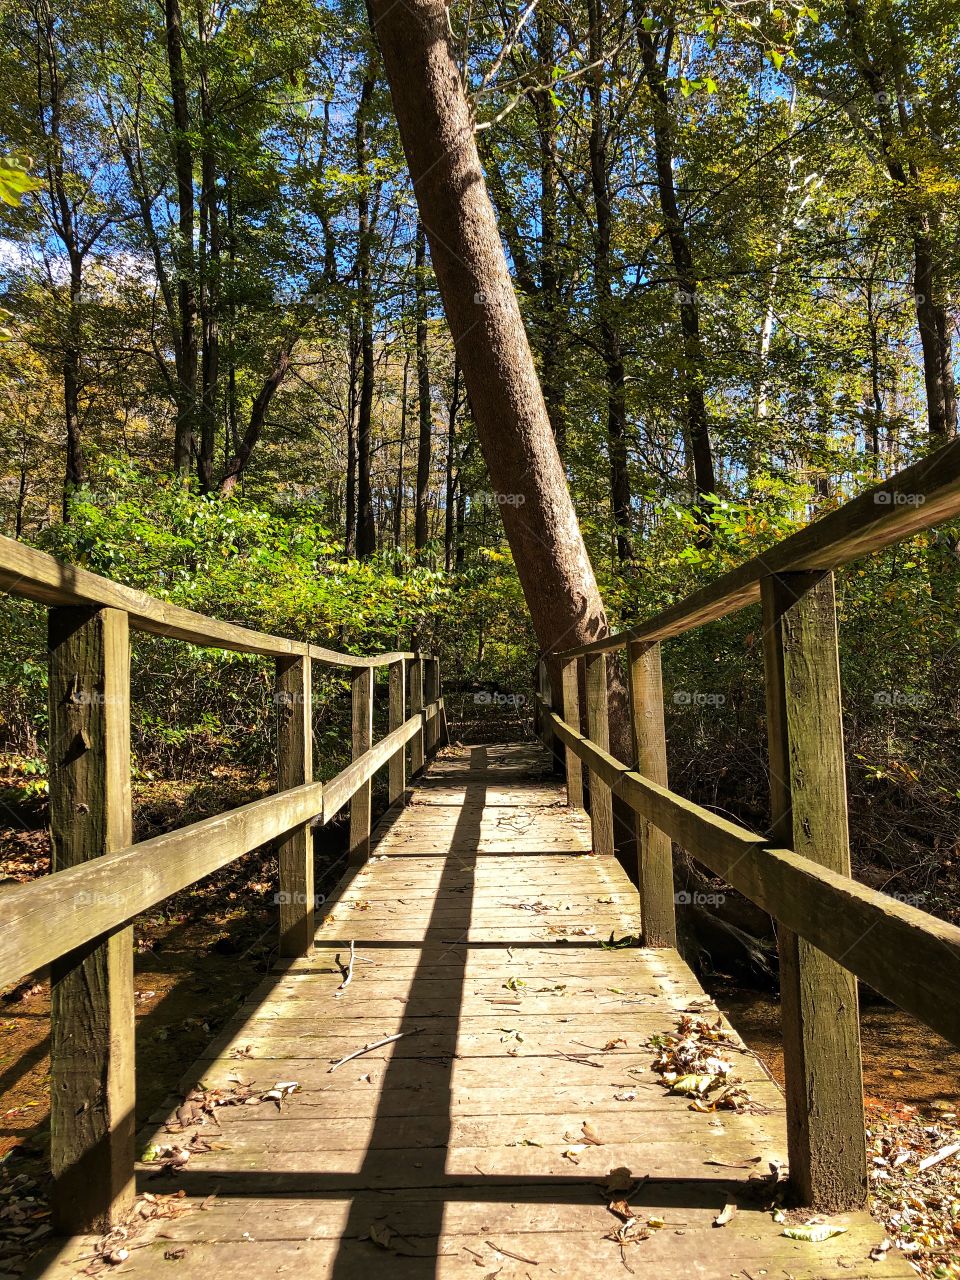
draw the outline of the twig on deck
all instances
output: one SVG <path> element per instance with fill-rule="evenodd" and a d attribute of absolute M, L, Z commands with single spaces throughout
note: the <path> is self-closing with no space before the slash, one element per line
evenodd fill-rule
<path fill-rule="evenodd" d="M 343 978 L 334 995 L 340 994 L 348 986 L 352 979 L 355 956 L 355 940 L 350 940 L 350 953 L 349 964 L 346 969 L 341 963 L 339 953 L 336 956 L 336 962 L 340 968 Z"/>
<path fill-rule="evenodd" d="M 423 1031 L 423 1026 L 407 1032 L 402 1032 L 368 1044 L 356 1051 L 334 1062 L 328 1069 L 328 1073 L 332 1073 L 339 1067 L 378 1048 L 394 1042 L 406 1036 L 416 1034 Z"/>

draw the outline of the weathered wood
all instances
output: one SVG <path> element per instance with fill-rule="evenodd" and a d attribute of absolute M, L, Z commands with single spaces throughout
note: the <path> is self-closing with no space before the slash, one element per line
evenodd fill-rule
<path fill-rule="evenodd" d="M 562 717 L 579 729 L 580 725 L 580 705 L 578 660 L 574 658 L 563 663 L 561 669 Z M 584 805 L 584 794 L 581 762 L 576 753 L 567 745 L 564 749 L 567 792 L 567 805 L 573 809 L 582 809 Z"/>
<path fill-rule="evenodd" d="M 387 763 L 396 751 L 403 749 L 407 742 L 414 740 L 423 724 L 422 714 L 406 721 L 399 729 L 392 731 L 325 785 L 323 799 L 323 822 L 328 823 L 344 805 L 368 786 L 375 773 Z"/>
<path fill-rule="evenodd" d="M 366 668 L 353 671 L 351 678 L 352 708 L 352 755 L 355 762 L 372 747 L 373 718 L 373 690 L 374 674 L 372 669 Z M 351 799 L 348 855 L 350 863 L 362 863 L 368 858 L 370 846 L 372 786 L 371 780 L 367 778 L 359 784 Z"/>
<path fill-rule="evenodd" d="M 851 871 L 847 824 L 847 806 L 837 630 L 832 574 L 802 573 L 766 578 L 762 584 L 763 623 L 772 819 L 771 840 L 848 877 Z M 778 932 L 781 1001 L 791 1180 L 802 1202 L 829 1211 L 862 1207 L 867 1201 L 867 1177 L 856 977 L 797 934 L 781 927 Z"/>
<path fill-rule="evenodd" d="M 137 915 L 252 850 L 277 839 L 322 812 L 324 786 L 318 782 L 251 803 L 32 882 L 8 888 L 3 895 L 4 929 L 0 931 L 0 986 L 7 985 L 133 920 Z"/>
<path fill-rule="evenodd" d="M 660 652 L 659 645 L 648 646 L 632 644 L 628 647 L 628 670 L 635 769 L 639 773 L 666 788 L 668 781 L 667 759 Z M 642 930 L 645 944 L 652 947 L 673 946 L 677 944 L 672 848 L 671 839 L 648 819 L 638 814 L 636 818 L 636 831 Z"/>
<path fill-rule="evenodd" d="M 537 672 L 538 692 L 545 705 L 552 708 L 554 702 L 552 692 L 549 672 L 545 660 L 541 658 L 537 664 Z M 543 718 L 538 725 L 538 733 L 544 746 L 549 753 L 553 762 L 553 767 L 556 768 L 558 763 L 552 728 L 549 718 Z"/>
<path fill-rule="evenodd" d="M 278 792 L 313 782 L 312 683 L 310 657 L 277 659 L 275 699 L 277 716 L 278 768 Z M 279 953 L 284 956 L 304 955 L 312 944 L 315 927 L 315 897 L 313 843 L 311 828 L 308 821 L 287 835 L 279 845 Z"/>
<path fill-rule="evenodd" d="M 439 701 L 439 660 L 433 657 L 426 657 L 423 663 L 423 689 L 424 701 L 429 709 Z M 433 755 L 439 746 L 439 717 L 436 711 L 428 712 L 425 718 L 425 749 L 427 756 Z"/>
<path fill-rule="evenodd" d="M 57 960 L 51 971 L 51 1162 L 54 1181 L 53 1208 L 57 1228 L 63 1231 L 104 1230 L 124 1217 L 133 1202 L 135 1125 L 133 935 L 129 926 Z M 129 635 L 127 616 L 120 610 L 72 608 L 53 608 L 49 615 L 49 764 L 52 871 L 57 872 L 95 860 L 131 842 Z M 39 926 L 55 937 L 58 933 L 56 916 L 48 916 Z M 8 915 L 6 935 L 18 946 L 21 940 Z M 97 902 L 79 901 L 78 908 L 95 907 Z"/>
<path fill-rule="evenodd" d="M 763 838 L 634 773 L 554 715 L 554 728 L 561 739 L 571 744 L 592 772 L 599 773 L 626 803 L 649 818 L 679 844 L 776 919 L 826 953 L 880 993 L 960 1047 L 960 1002 L 944 995 L 960 989 L 960 928 L 834 871 L 792 851 L 774 848 Z"/>
<path fill-rule="evenodd" d="M 605 751 L 609 748 L 609 727 L 607 661 L 605 654 L 593 655 L 586 660 L 586 712 L 589 738 Z M 614 851 L 614 840 L 612 794 L 609 786 L 600 775 L 591 770 L 589 778 L 590 812 L 594 851 L 601 855 L 612 855 Z"/>
<path fill-rule="evenodd" d="M 402 659 L 389 666 L 389 714 L 388 725 L 391 732 L 402 727 L 406 720 L 406 662 Z M 406 788 L 406 750 L 400 749 L 391 756 L 389 763 L 388 798 L 390 806 L 397 804 L 404 796 Z"/>
<path fill-rule="evenodd" d="M 201 646 L 221 648 L 276 657 L 291 656 L 313 656 L 317 661 L 347 667 L 382 665 L 409 654 L 381 654 L 370 657 L 341 653 L 305 643 L 259 632 L 237 625 L 220 621 L 156 598 L 75 566 L 62 563 L 49 555 L 12 539 L 0 536 L 0 588 L 14 595 L 53 605 L 85 607 L 111 607 L 127 612 L 130 626 L 136 630 L 181 640 Z"/>
<path fill-rule="evenodd" d="M 419 718 L 424 706 L 424 665 L 422 655 L 418 652 L 410 663 L 409 668 L 410 698 L 410 714 Z M 426 755 L 423 723 L 411 742 L 410 753 L 410 777 L 416 777 L 424 767 Z"/>
<path fill-rule="evenodd" d="M 829 571 L 960 514 L 960 441 L 954 441 L 795 533 L 748 562 L 635 627 L 560 653 L 561 658 L 616 651 L 631 641 L 650 643 L 672 637 L 759 601 L 761 581 L 769 575 L 812 570 Z"/>
<path fill-rule="evenodd" d="M 625 1259 L 640 1280 L 783 1272 L 807 1280 L 835 1272 L 860 1279 L 883 1229 L 866 1215 L 841 1218 L 847 1234 L 813 1247 L 786 1241 L 760 1200 L 747 1195 L 750 1174 L 785 1155 L 782 1098 L 752 1053 L 731 1044 L 737 1072 L 762 1113 L 701 1115 L 664 1089 L 650 1068 L 649 1036 L 675 1029 L 680 1011 L 693 1006 L 713 1021 L 718 1015 L 677 953 L 640 948 L 610 951 L 588 941 L 510 947 L 499 940 L 497 920 L 519 894 L 511 876 L 511 857 L 441 856 L 401 862 L 377 858 L 356 871 L 334 896 L 358 943 L 353 981 L 342 991 L 334 944 L 268 977 L 183 1082 L 235 1088 L 238 1071 L 257 1093 L 287 1079 L 300 1085 L 279 1110 L 272 1104 L 221 1109 L 213 1144 L 167 1178 L 190 1196 L 218 1193 L 201 1211 L 147 1223 L 124 1266 L 145 1279 L 162 1269 L 172 1244 L 186 1280 L 286 1271 L 363 1278 L 384 1261 L 390 1277 L 458 1277 L 500 1270 L 505 1278 L 537 1274 L 623 1276 Z M 574 920 L 608 922 L 610 884 L 622 885 L 627 914 L 636 919 L 637 895 L 614 858 L 540 857 L 526 861 L 533 900 L 551 893 L 550 872 L 564 868 Z M 450 844 L 477 829 L 476 854 L 501 813 L 486 814 L 484 766 L 501 786 L 504 769 L 482 748 L 473 748 L 458 784 L 460 799 L 444 806 Z M 638 1183 L 628 1198 L 640 1221 L 661 1216 L 668 1226 L 621 1254 L 601 1187 L 619 1167 Z M 401 881 L 425 885 L 417 915 L 445 921 L 445 941 L 403 943 L 411 908 Z M 542 842 L 571 821 L 554 786 L 554 805 L 538 807 L 536 834 Z M 391 1036 L 401 1036 L 331 1075 L 330 1062 Z M 734 1200 L 741 1210 L 721 1233 L 711 1225 L 722 1206 Z M 141 1146 L 182 1141 L 175 1133 L 144 1131 Z M 387 1254 L 370 1239 L 372 1224 L 395 1248 Z M 410 805 L 393 815 L 401 831 L 416 815 Z M 540 928 L 537 913 L 523 913 L 529 936 Z M 906 1263 L 890 1257 L 891 1276 L 908 1275 Z M 537 751 L 530 766 L 539 773 L 545 754 Z M 468 924 L 475 937 L 467 947 L 461 937 Z"/>

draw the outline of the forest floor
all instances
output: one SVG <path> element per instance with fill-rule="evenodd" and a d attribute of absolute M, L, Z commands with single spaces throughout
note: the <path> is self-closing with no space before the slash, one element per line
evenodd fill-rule
<path fill-rule="evenodd" d="M 254 987 L 273 959 L 275 859 L 258 851 L 176 896 L 136 921 L 137 1113 L 142 1122 L 175 1090 L 185 1062 L 193 1059 Z M 960 1053 L 900 1011 L 881 1003 L 866 1003 L 862 1011 L 864 1077 L 874 1214 L 884 1223 L 890 1239 L 928 1280 L 960 1280 L 960 1129 L 957 1112 Z M 49 1110 L 49 982 L 42 975 L 0 995 L 0 1277 L 21 1275 L 28 1259 L 49 1234 L 47 1155 Z M 138 839 L 261 795 L 267 788 L 226 775 L 197 787 L 170 783 L 145 785 L 138 796 Z M 776 996 L 713 980 L 707 987 L 780 1084 L 784 1075 Z M 45 830 L 0 833 L 0 882 L 25 881 L 47 872 L 50 858 Z M 322 893 L 337 877 L 343 836 L 334 828 L 320 833 L 319 866 L 327 872 L 317 891 Z"/>

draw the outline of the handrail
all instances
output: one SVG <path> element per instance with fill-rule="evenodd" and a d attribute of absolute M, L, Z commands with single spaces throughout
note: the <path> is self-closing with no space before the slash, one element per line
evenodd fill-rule
<path fill-rule="evenodd" d="M 122 1220 L 133 1201 L 135 1067 L 132 923 L 139 913 L 266 843 L 279 843 L 279 950 L 284 957 L 307 954 L 314 942 L 314 857 L 310 828 L 350 804 L 348 860 L 356 865 L 370 855 L 372 778 L 389 765 L 388 802 L 401 804 L 407 796 L 407 744 L 412 775 L 417 773 L 447 736 L 438 658 L 417 651 L 356 656 L 206 617 L 71 565 L 11 539 L 0 537 L 0 590 L 48 605 L 50 820 L 53 870 L 49 876 L 2 892 L 5 928 L 0 933 L 0 986 L 51 964 L 51 1154 L 55 1224 L 63 1231 L 102 1231 Z M 278 793 L 143 842 L 133 843 L 130 777 L 130 629 L 188 642 L 275 658 Z M 312 662 L 351 669 L 352 762 L 328 783 L 313 782 Z M 374 679 L 382 666 L 389 674 L 389 730 L 379 742 L 373 743 Z"/>
<path fill-rule="evenodd" d="M 535 694 L 541 712 L 559 739 L 634 812 L 649 820 L 691 854 L 798 936 L 803 937 L 893 1002 L 960 1047 L 960 1001 L 945 999 L 945 992 L 960 991 L 960 928 L 880 891 L 874 890 L 796 853 L 772 846 L 767 840 L 657 784 L 610 755 L 568 723 Z"/>
<path fill-rule="evenodd" d="M 761 581 L 770 575 L 813 570 L 830 571 L 960 514 L 960 440 L 954 441 L 779 542 L 766 551 L 639 624 L 558 653 L 560 659 L 615 652 L 630 643 L 652 644 L 675 636 L 759 601 Z"/>
<path fill-rule="evenodd" d="M 416 656 L 411 652 L 398 652 L 367 657 L 338 652 L 314 644 L 260 632 L 238 624 L 221 621 L 163 600 L 78 567 L 66 564 L 47 554 L 11 538 L 0 536 L 0 590 L 47 605 L 64 606 L 113 607 L 125 612 L 133 629 L 199 645 L 273 657 L 308 656 L 321 663 L 355 668 L 384 665 Z"/>
<path fill-rule="evenodd" d="M 834 568 L 960 514 L 960 441 L 954 441 L 637 626 L 540 659 L 537 720 L 546 746 L 565 758 L 569 804 L 583 806 L 588 795 L 594 852 L 610 856 L 616 851 L 614 798 L 632 812 L 628 824 L 636 848 L 643 940 L 648 947 L 678 945 L 673 841 L 774 917 L 777 927 L 791 1181 L 799 1200 L 825 1210 L 860 1208 L 866 1203 L 867 1179 L 856 975 L 960 1047 L 960 930 L 899 899 L 865 888 L 851 875 Z M 767 839 L 712 814 L 669 789 L 660 642 L 758 601 L 763 605 L 762 633 L 772 825 Z M 610 755 L 608 654 L 624 649 L 633 768 Z"/>
<path fill-rule="evenodd" d="M 442 710 L 442 699 L 412 716 L 327 783 L 314 782 L 274 794 L 27 883 L 5 889 L 1 898 L 5 927 L 0 933 L 0 988 L 132 922 L 141 913 L 259 847 L 280 838 L 319 816 L 325 825 L 389 759 Z"/>

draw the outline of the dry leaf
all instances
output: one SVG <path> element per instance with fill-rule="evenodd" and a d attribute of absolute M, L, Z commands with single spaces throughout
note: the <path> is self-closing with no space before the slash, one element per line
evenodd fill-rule
<path fill-rule="evenodd" d="M 727 1203 L 722 1210 L 714 1219 L 712 1225 L 715 1227 L 724 1227 L 734 1218 L 737 1212 L 737 1205 L 734 1203 Z"/>

